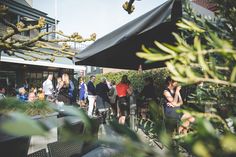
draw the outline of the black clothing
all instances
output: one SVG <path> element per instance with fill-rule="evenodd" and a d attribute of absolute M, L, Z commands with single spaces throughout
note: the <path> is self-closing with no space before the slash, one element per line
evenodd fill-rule
<path fill-rule="evenodd" d="M 104 101 L 109 102 L 110 102 L 108 95 L 109 89 L 106 83 L 104 83 L 100 82 L 100 83 L 96 85 L 96 94 L 101 97 Z"/>
<path fill-rule="evenodd" d="M 87 84 L 88 95 L 96 95 L 96 89 L 92 81 L 89 81 Z"/>
<path fill-rule="evenodd" d="M 141 96 L 144 96 L 146 98 L 150 98 L 154 100 L 155 100 L 157 96 L 156 92 L 156 88 L 151 84 L 149 84 L 145 86 L 144 87 L 141 93 Z"/>
<path fill-rule="evenodd" d="M 65 86 L 63 86 L 63 87 L 59 89 L 58 97 L 58 101 L 62 101 L 66 104 L 69 104 L 70 103 L 69 94 L 68 95 L 69 91 L 69 87 Z"/>
<path fill-rule="evenodd" d="M 164 103 L 164 107 L 165 115 L 170 118 L 179 119 L 181 118 L 182 114 L 176 112 L 176 111 L 181 109 L 181 107 L 179 106 L 175 107 L 171 107 L 166 104 L 169 102 L 165 96 L 164 97 L 164 101 L 165 99 Z M 176 92 L 172 93 L 169 88 L 164 89 L 169 92 L 174 99 L 175 94 L 175 93 Z"/>
<path fill-rule="evenodd" d="M 120 110 L 120 114 L 122 114 L 119 116 L 128 116 L 130 113 L 130 109 L 129 98 L 125 96 L 126 97 L 118 97 L 118 105 Z"/>

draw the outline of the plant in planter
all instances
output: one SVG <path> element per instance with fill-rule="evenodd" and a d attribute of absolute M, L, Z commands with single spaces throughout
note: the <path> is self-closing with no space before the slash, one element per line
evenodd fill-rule
<path fill-rule="evenodd" d="M 15 98 L 8 98 L 0 100 L 0 114 L 4 114 L 15 111 L 24 112 L 26 110 L 26 106 L 25 103 L 20 101 Z"/>
<path fill-rule="evenodd" d="M 11 154 L 10 148 L 17 150 L 19 150 L 17 154 L 21 154 L 23 156 L 22 154 L 27 154 L 28 150 L 35 149 L 30 147 L 35 145 L 36 140 L 34 140 L 38 137 L 33 135 L 47 135 L 47 131 L 51 129 L 56 127 L 57 121 L 57 114 L 48 102 L 44 101 L 26 102 L 22 102 L 15 98 L 7 98 L 0 101 L 0 128 L 1 126 L 0 135 L 0 142 L 1 148 L 5 148 L 0 151 L 1 156 L 2 155 L 18 156 L 15 154 Z M 46 142 L 49 137 L 45 136 L 41 138 Z M 17 130 L 13 129 L 17 127 Z"/>
<path fill-rule="evenodd" d="M 53 108 L 50 106 L 48 102 L 44 101 L 26 102 L 19 101 L 18 99 L 14 98 L 10 97 L 12 98 L 8 98 L 0 100 L 0 114 L 6 114 L 10 112 L 14 112 L 15 111 L 23 113 L 29 116 L 34 116 L 38 115 L 45 116 L 54 112 L 55 112 Z"/>

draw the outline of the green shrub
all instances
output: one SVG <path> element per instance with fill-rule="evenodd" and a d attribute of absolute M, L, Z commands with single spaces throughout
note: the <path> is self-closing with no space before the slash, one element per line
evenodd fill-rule
<path fill-rule="evenodd" d="M 127 75 L 134 89 L 140 93 L 144 86 L 144 79 L 148 77 L 149 77 L 153 78 L 154 82 L 154 84 L 157 88 L 158 89 L 157 92 L 158 96 L 161 96 L 164 88 L 165 81 L 166 75 L 167 77 L 169 73 L 166 68 L 159 68 L 161 69 L 156 69 L 144 71 L 141 73 L 140 73 L 137 71 L 126 71 L 115 73 L 100 74 L 96 75 L 96 80 L 95 84 L 99 83 L 102 77 L 106 77 L 108 80 L 109 81 L 113 80 L 117 83 L 119 83 L 120 82 L 123 75 Z"/>
<path fill-rule="evenodd" d="M 30 116 L 39 115 L 46 115 L 46 114 L 54 112 L 52 108 L 49 106 L 48 102 L 44 101 L 26 102 L 19 101 L 17 98 L 10 97 L 5 99 L 0 100 L 0 113 L 3 114 L 7 114 L 7 113 L 16 111 L 24 113 Z"/>

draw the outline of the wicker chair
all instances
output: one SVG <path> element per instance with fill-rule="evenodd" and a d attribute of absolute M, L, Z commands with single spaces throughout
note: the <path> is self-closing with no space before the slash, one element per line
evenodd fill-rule
<path fill-rule="evenodd" d="M 55 143 L 50 143 L 47 145 L 49 153 L 49 157 L 69 157 L 74 154 L 78 154 L 81 153 L 83 144 L 79 142 L 53 142 Z"/>
<path fill-rule="evenodd" d="M 27 157 L 48 157 L 46 150 L 47 149 L 42 149 L 40 150 L 28 155 Z"/>
<path fill-rule="evenodd" d="M 3 157 L 27 157 L 27 154 L 30 143 L 30 137 L 12 137 L 14 138 L 3 141 L 0 141 L 0 156 Z"/>

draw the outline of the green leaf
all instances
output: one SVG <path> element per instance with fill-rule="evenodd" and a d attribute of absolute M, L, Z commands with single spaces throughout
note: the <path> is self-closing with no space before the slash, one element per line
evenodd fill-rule
<path fill-rule="evenodd" d="M 232 134 L 229 134 L 225 136 L 221 139 L 221 144 L 224 150 L 224 151 L 232 153 L 236 153 L 236 136 Z"/>
<path fill-rule="evenodd" d="M 180 35 L 176 33 L 172 33 L 175 38 L 179 44 L 183 43 L 184 41 L 180 36 Z"/>
<path fill-rule="evenodd" d="M 196 32 L 201 33 L 205 32 L 206 31 L 200 28 L 194 23 L 190 21 L 183 19 L 182 18 L 183 23 L 184 23 L 191 28 L 189 29 L 192 30 Z"/>
<path fill-rule="evenodd" d="M 33 120 L 29 117 L 23 114 L 15 112 L 9 114 L 9 119 L 8 119 L 4 122 L 3 123 L 1 127 L 2 130 L 10 134 L 18 136 L 24 136 L 41 135 L 46 135 L 46 132 L 36 120 Z"/>
<path fill-rule="evenodd" d="M 157 41 L 154 42 L 156 46 L 165 52 L 166 52 L 172 55 L 172 56 L 176 56 L 176 52 L 168 48 L 162 44 Z"/>
<path fill-rule="evenodd" d="M 236 78 L 236 65 L 233 69 L 232 74 L 231 72 L 230 82 L 234 82 Z"/>
<path fill-rule="evenodd" d="M 150 61 L 162 61 L 169 60 L 173 58 L 174 57 L 170 55 L 158 54 L 149 54 L 142 52 L 137 52 L 136 54 L 138 57 L 146 59 Z"/>
<path fill-rule="evenodd" d="M 194 39 L 194 46 L 197 51 L 201 51 L 201 44 L 200 40 L 198 36 L 195 36 Z"/>
<path fill-rule="evenodd" d="M 187 25 L 181 22 L 180 22 L 176 24 L 177 26 L 184 29 L 191 30 L 191 29 L 192 28 Z"/>
<path fill-rule="evenodd" d="M 140 141 L 139 137 L 134 133 L 136 132 L 134 132 L 127 127 L 123 125 L 119 124 L 115 121 L 111 121 L 110 124 L 111 126 L 114 130 L 115 131 L 120 134 L 122 135 L 126 135 L 128 137 L 132 140 L 137 141 L 135 142 L 140 142 Z"/>
<path fill-rule="evenodd" d="M 201 141 L 197 141 L 193 146 L 192 148 L 194 153 L 201 157 L 211 157 L 211 156 L 207 148 L 208 147 L 205 147 L 203 142 Z"/>
<path fill-rule="evenodd" d="M 80 121 L 83 121 L 85 126 L 87 129 L 87 130 L 91 130 L 92 126 L 90 125 L 92 125 L 92 121 L 85 112 L 81 109 L 76 108 L 71 106 L 68 106 L 64 105 L 63 107 L 64 113 L 69 115 L 72 116 L 78 117 L 82 120 Z"/>
<path fill-rule="evenodd" d="M 145 52 L 149 54 L 152 54 L 152 52 L 143 45 L 142 45 L 141 49 Z"/>
<path fill-rule="evenodd" d="M 164 43 L 162 44 L 176 53 L 181 53 L 182 51 L 178 49 L 178 47 L 177 46 L 173 46 L 166 43 Z"/>
<path fill-rule="evenodd" d="M 172 74 L 176 76 L 180 76 L 176 68 L 172 63 L 168 62 L 166 64 L 168 69 Z"/>

